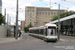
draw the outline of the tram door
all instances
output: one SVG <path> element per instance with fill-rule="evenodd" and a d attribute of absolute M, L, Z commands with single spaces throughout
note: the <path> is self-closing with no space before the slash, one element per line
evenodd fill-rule
<path fill-rule="evenodd" d="M 54 27 L 48 27 L 47 32 L 47 36 L 55 36 L 56 34 L 56 28 Z"/>

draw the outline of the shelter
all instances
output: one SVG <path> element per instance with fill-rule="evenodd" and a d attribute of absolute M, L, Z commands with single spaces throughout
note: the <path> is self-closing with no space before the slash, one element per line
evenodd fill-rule
<path fill-rule="evenodd" d="M 64 33 L 66 35 L 70 35 L 75 36 L 75 14 L 68 16 L 60 19 L 60 29 L 62 35 Z M 53 24 L 53 23 L 58 25 L 58 20 L 56 20 L 48 23 L 52 24 Z"/>

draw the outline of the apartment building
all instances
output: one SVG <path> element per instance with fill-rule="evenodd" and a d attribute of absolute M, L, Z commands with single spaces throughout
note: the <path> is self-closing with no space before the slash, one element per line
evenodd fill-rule
<path fill-rule="evenodd" d="M 25 21 L 21 21 L 21 31 L 24 31 Z"/>
<path fill-rule="evenodd" d="M 25 27 L 27 27 L 30 23 L 31 22 L 33 26 L 40 26 L 44 25 L 49 22 L 51 22 L 51 18 L 52 19 L 54 15 L 58 15 L 58 10 L 56 9 L 52 9 L 45 7 L 34 7 L 26 6 L 25 9 Z M 68 10 L 60 10 L 60 13 L 63 13 L 67 11 Z"/>

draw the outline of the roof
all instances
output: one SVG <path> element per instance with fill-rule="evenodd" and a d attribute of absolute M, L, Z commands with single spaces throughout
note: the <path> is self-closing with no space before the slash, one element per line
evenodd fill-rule
<path fill-rule="evenodd" d="M 75 18 L 75 14 L 68 16 L 60 19 L 60 22 L 67 20 L 74 18 Z M 57 20 L 53 21 L 48 23 L 57 23 L 59 21 Z"/>
<path fill-rule="evenodd" d="M 48 23 L 49 24 L 45 24 L 45 26 L 56 26 L 56 24 L 52 24 Z"/>
<path fill-rule="evenodd" d="M 44 29 L 44 26 L 39 26 L 41 27 L 33 27 L 29 28 L 29 30 L 32 29 Z"/>
<path fill-rule="evenodd" d="M 58 9 L 51 9 L 48 7 L 43 7 L 31 6 L 24 6 L 27 8 L 37 8 L 37 10 L 42 11 L 46 10 L 47 12 L 47 10 L 50 11 L 48 10 L 53 11 L 58 11 Z M 61 9 L 61 11 L 65 11 L 65 9 Z M 68 11 L 67 9 L 66 11 Z"/>
<path fill-rule="evenodd" d="M 56 27 L 56 24 L 51 24 L 47 23 L 49 24 L 45 24 L 45 26 L 33 27 L 29 28 L 29 30 L 32 29 L 43 29 L 49 27 L 47 26 L 52 26 Z"/>

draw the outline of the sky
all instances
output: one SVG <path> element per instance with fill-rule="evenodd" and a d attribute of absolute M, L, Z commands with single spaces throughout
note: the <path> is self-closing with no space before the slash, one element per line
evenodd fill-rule
<path fill-rule="evenodd" d="M 19 15 L 18 16 L 19 24 L 20 26 L 20 21 L 24 21 L 25 19 L 25 6 L 30 6 L 43 7 L 48 7 L 52 9 L 58 9 L 58 4 L 60 4 L 60 9 L 70 10 L 68 11 L 73 10 L 75 11 L 75 0 L 64 0 L 66 1 L 60 0 L 18 0 L 19 2 Z M 12 24 L 10 25 L 14 25 L 14 24 L 16 20 L 16 4 L 17 0 L 2 0 L 2 13 L 4 16 L 4 10 L 6 7 L 6 20 L 7 18 L 7 14 L 9 14 L 8 21 Z M 51 1 L 51 2 L 50 3 L 50 1 Z M 56 3 L 56 4 L 55 5 L 55 3 Z M 7 20 L 6 21 L 7 23 Z"/>

